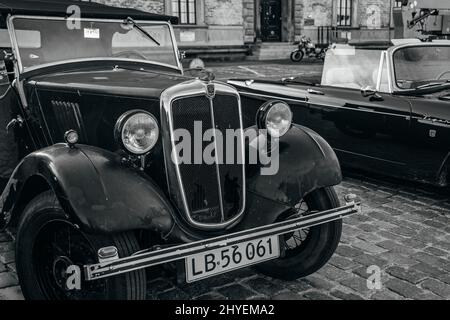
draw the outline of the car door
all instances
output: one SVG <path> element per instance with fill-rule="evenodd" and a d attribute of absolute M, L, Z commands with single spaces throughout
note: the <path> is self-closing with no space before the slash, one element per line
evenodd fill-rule
<path fill-rule="evenodd" d="M 360 91 L 354 88 L 323 87 L 313 87 L 308 90 L 309 113 L 308 120 L 308 125 L 324 137 L 335 150 L 341 162 L 345 166 L 357 167 L 377 171 L 392 170 L 396 172 L 402 172 L 407 170 L 407 163 L 411 153 L 405 143 L 410 137 L 411 108 L 410 103 L 406 100 L 387 93 L 381 93 L 371 97 L 363 97 Z"/>
<path fill-rule="evenodd" d="M 411 169 L 416 176 L 421 177 L 426 180 L 436 181 L 439 183 L 443 183 L 448 175 L 448 171 L 450 167 L 450 112 L 449 114 L 450 100 L 443 99 L 445 92 L 439 92 L 432 96 L 425 97 L 421 96 L 409 97 L 412 107 L 412 121 L 411 125 L 413 133 L 410 140 L 411 147 L 415 152 L 415 156 L 411 158 L 410 163 Z M 450 89 L 447 93 L 450 94 Z"/>

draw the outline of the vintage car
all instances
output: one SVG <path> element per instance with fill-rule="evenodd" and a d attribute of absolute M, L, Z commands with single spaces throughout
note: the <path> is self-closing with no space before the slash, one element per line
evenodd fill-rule
<path fill-rule="evenodd" d="M 361 169 L 410 180 L 441 186 L 449 185 L 450 147 L 450 41 L 443 40 L 428 42 L 411 39 L 396 40 L 388 46 L 377 43 L 353 45 L 335 45 L 327 53 L 321 78 L 310 77 L 296 77 L 271 81 L 246 79 L 242 80 L 236 79 L 228 82 L 238 89 L 244 105 L 249 109 L 252 104 L 255 111 L 265 100 L 276 99 L 283 100 L 289 104 L 294 114 L 293 122 L 307 127 L 319 133 L 334 149 L 342 166 Z"/>
<path fill-rule="evenodd" d="M 278 100 L 263 102 L 257 109 L 247 107 L 234 87 L 214 80 L 210 72 L 199 69 L 195 77 L 187 76 L 182 67 L 172 25 L 177 18 L 83 2 L 0 0 L 3 59 L 1 107 L 5 129 L 0 131 L 0 141 L 11 143 L 2 152 L 17 156 L 15 165 L 0 198 L 0 228 L 9 230 L 16 238 L 16 266 L 23 295 L 29 299 L 142 299 L 146 297 L 146 276 L 152 276 L 152 266 L 169 266 L 188 283 L 251 265 L 264 274 L 283 279 L 295 279 L 315 272 L 327 262 L 339 243 L 343 217 L 359 212 L 360 206 L 353 195 L 345 196 L 346 204 L 341 206 L 333 187 L 341 182 L 341 171 L 336 155 L 324 139 L 308 128 L 292 124 L 292 114 L 288 104 Z M 205 136 L 208 129 L 214 134 L 194 146 L 193 157 L 200 156 L 200 161 L 184 161 L 185 154 L 178 153 L 177 142 L 191 142 L 182 133 Z M 238 132 L 221 150 L 218 136 L 228 130 Z M 201 157 L 209 147 L 215 161 L 207 162 Z M 257 162 L 248 162 L 246 154 L 257 150 Z M 262 173 L 275 163 L 279 165 L 271 174 Z M 224 151 L 227 155 L 226 162 L 218 158 Z M 255 131 L 254 137 L 245 133 Z"/>

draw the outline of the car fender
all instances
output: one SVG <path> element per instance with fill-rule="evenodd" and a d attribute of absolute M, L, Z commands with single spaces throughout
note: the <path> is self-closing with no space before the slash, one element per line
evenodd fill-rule
<path fill-rule="evenodd" d="M 303 126 L 293 124 L 291 128 L 284 136 L 279 139 L 279 167 L 277 172 L 272 175 L 262 175 L 260 170 L 251 169 L 247 171 L 247 190 L 262 197 L 266 198 L 287 206 L 292 207 L 299 203 L 304 197 L 313 191 L 320 188 L 337 185 L 342 181 L 342 175 L 340 165 L 337 156 L 329 144 L 319 135 L 315 132 Z"/>
<path fill-rule="evenodd" d="M 35 192 L 36 186 L 34 189 L 26 186 L 33 180 L 45 181 L 54 192 L 65 212 L 79 225 L 82 230 L 93 233 L 102 233 L 117 232 L 140 229 L 148 229 L 165 233 L 169 232 L 173 225 L 173 208 L 159 188 L 151 179 L 138 169 L 134 169 L 127 165 L 123 164 L 119 155 L 99 148 L 83 145 L 73 147 L 60 143 L 32 153 L 25 157 L 14 171 L 0 199 L 0 212 L 4 217 L 4 226 L 16 224 L 28 194 Z"/>

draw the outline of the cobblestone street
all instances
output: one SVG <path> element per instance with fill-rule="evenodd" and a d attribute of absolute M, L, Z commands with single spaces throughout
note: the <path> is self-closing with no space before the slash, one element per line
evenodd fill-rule
<path fill-rule="evenodd" d="M 299 76 L 320 76 L 322 72 L 322 64 L 315 60 L 310 60 L 300 63 L 293 63 L 288 60 L 281 61 L 255 62 L 254 63 L 244 62 L 210 63 L 206 62 L 206 68 L 213 70 L 218 80 L 222 79 L 239 78 L 250 79 L 257 78 L 278 80 L 284 77 Z"/>
<path fill-rule="evenodd" d="M 148 282 L 148 299 L 305 299 L 309 300 L 324 299 L 450 299 L 450 190 L 443 190 L 396 181 L 364 176 L 351 172 L 337 189 L 341 200 L 344 193 L 356 193 L 363 203 L 363 214 L 345 219 L 341 242 L 336 252 L 328 264 L 315 274 L 300 280 L 288 282 L 272 279 L 256 273 L 251 269 L 245 269 L 188 285 L 177 285 L 173 272 L 157 269 L 150 272 L 153 276 Z M 219 79 L 260 77 L 277 79 L 288 76 L 311 75 L 320 75 L 322 66 L 316 63 L 293 64 L 286 62 L 270 62 L 265 64 L 241 63 L 214 64 L 210 66 Z M 15 274 L 14 246 L 7 234 L 0 234 L 0 299 L 21 299 L 21 294 Z M 381 290 L 367 289 L 367 268 L 374 265 L 381 269 Z"/>
<path fill-rule="evenodd" d="M 363 178 L 352 174 L 337 189 L 341 199 L 343 194 L 351 192 L 357 194 L 363 202 L 363 214 L 345 219 L 341 243 L 330 262 L 317 273 L 301 280 L 288 282 L 273 279 L 257 274 L 251 269 L 246 269 L 187 285 L 177 285 L 173 272 L 156 269 L 151 272 L 156 276 L 148 282 L 148 299 L 157 299 L 312 299 L 450 299 L 450 198 L 448 192 L 422 187 L 416 188 L 408 184 Z M 0 234 L 0 299 L 20 299 L 21 295 L 15 273 L 13 245 L 7 234 Z M 380 290 L 368 289 L 366 279 L 369 275 L 366 268 L 376 264 L 381 270 L 382 286 Z"/>

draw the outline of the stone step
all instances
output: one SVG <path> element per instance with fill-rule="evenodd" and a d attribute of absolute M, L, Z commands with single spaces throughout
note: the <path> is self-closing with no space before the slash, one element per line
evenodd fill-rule
<path fill-rule="evenodd" d="M 264 60 L 285 59 L 289 59 L 291 52 L 297 48 L 294 46 L 289 46 L 291 47 L 271 48 L 255 48 L 253 51 L 253 55 L 247 58 L 250 58 L 247 60 Z"/>
<path fill-rule="evenodd" d="M 298 47 L 297 45 L 289 44 L 282 44 L 278 45 L 271 45 L 257 46 L 257 49 L 265 50 L 268 49 L 294 49 Z"/>

